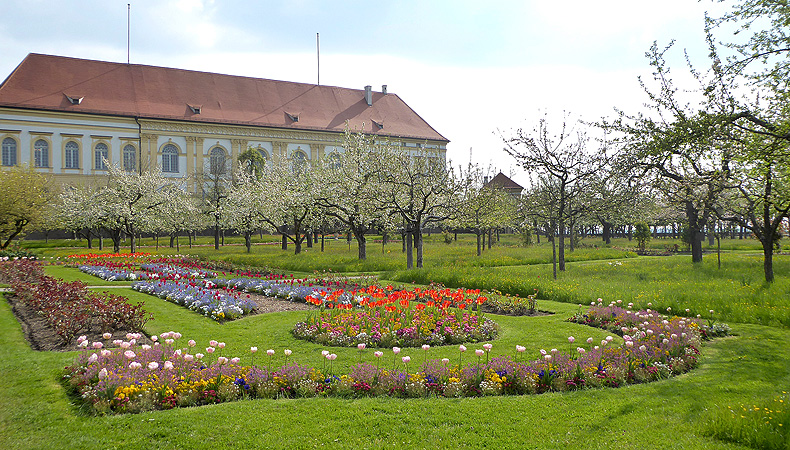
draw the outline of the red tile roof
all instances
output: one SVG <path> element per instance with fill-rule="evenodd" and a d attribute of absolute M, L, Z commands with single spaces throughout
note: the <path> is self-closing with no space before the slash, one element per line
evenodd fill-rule
<path fill-rule="evenodd" d="M 524 188 L 520 185 L 505 175 L 500 171 L 496 176 L 489 181 L 485 186 L 494 186 L 499 187 L 507 191 L 512 191 L 518 193 L 520 193 Z"/>
<path fill-rule="evenodd" d="M 449 142 L 395 94 L 372 93 L 372 107 L 366 104 L 364 90 L 307 84 L 134 64 L 125 64 L 30 53 L 0 86 L 0 106 L 42 110 L 77 112 L 118 116 L 310 130 L 342 132 L 348 120 L 351 129 L 361 129 L 363 123 L 367 134 Z M 69 98 L 85 98 L 78 104 L 72 104 Z M 195 114 L 190 107 L 200 107 L 200 114 Z M 373 121 L 384 125 L 381 130 Z"/>

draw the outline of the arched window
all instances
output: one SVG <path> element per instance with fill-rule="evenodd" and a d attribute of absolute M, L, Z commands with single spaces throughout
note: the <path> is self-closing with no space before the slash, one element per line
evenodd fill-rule
<path fill-rule="evenodd" d="M 136 149 L 132 144 L 127 144 L 123 149 L 123 164 L 124 170 L 130 172 L 134 172 L 136 169 Z"/>
<path fill-rule="evenodd" d="M 268 153 L 265 149 L 259 148 L 258 151 L 260 155 L 264 160 L 267 164 L 270 160 L 270 158 Z"/>
<path fill-rule="evenodd" d="M 40 139 L 34 142 L 34 163 L 35 167 L 49 167 L 49 146 L 47 141 L 43 139 Z"/>
<path fill-rule="evenodd" d="M 8 137 L 2 141 L 2 166 L 15 166 L 17 163 L 17 144 L 15 139 Z"/>
<path fill-rule="evenodd" d="M 225 150 L 220 147 L 213 147 L 210 152 L 210 173 L 213 175 L 223 175 L 226 171 L 226 155 Z"/>
<path fill-rule="evenodd" d="M 179 173 L 179 155 L 178 148 L 172 144 L 168 144 L 163 147 L 162 152 L 162 171 L 169 173 Z"/>
<path fill-rule="evenodd" d="M 307 166 L 307 156 L 302 150 L 298 150 L 292 154 L 292 166 L 294 174 L 301 174 L 306 170 Z"/>
<path fill-rule="evenodd" d="M 65 159 L 64 164 L 67 169 L 79 169 L 79 144 L 74 141 L 68 141 L 65 145 Z"/>
<path fill-rule="evenodd" d="M 340 169 L 341 165 L 341 158 L 339 154 L 337 152 L 333 152 L 328 156 L 327 160 L 329 167 L 330 167 L 334 169 Z"/>
<path fill-rule="evenodd" d="M 95 157 L 95 170 L 107 170 L 107 164 L 109 157 L 109 152 L 108 146 L 104 143 L 97 143 L 94 149 Z"/>

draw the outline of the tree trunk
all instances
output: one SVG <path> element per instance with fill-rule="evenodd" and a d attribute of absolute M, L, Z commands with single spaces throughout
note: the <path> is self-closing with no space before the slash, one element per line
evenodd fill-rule
<path fill-rule="evenodd" d="M 607 244 L 611 244 L 612 224 L 608 222 L 602 220 L 603 230 L 602 240 Z"/>
<path fill-rule="evenodd" d="M 481 236 L 479 231 L 478 231 L 474 234 L 476 234 L 477 246 L 477 254 L 478 258 L 482 254 L 481 247 Z"/>
<path fill-rule="evenodd" d="M 288 248 L 288 239 L 285 231 L 285 227 L 283 227 L 282 235 L 282 239 L 281 246 L 282 250 L 287 250 Z"/>
<path fill-rule="evenodd" d="M 113 243 L 113 253 L 117 254 L 120 253 L 121 238 L 121 234 L 120 231 L 110 231 L 110 236 Z"/>
<path fill-rule="evenodd" d="M 552 259 L 553 273 L 553 277 L 556 281 L 557 277 L 557 249 L 555 235 L 555 230 L 556 228 L 552 226 L 552 236 L 551 240 L 552 244 Z"/>
<path fill-rule="evenodd" d="M 174 247 L 177 234 L 178 233 L 174 233 L 170 235 L 169 247 L 171 248 L 175 248 Z"/>
<path fill-rule="evenodd" d="M 406 252 L 407 269 L 413 269 L 413 252 L 412 235 L 411 231 L 406 231 L 404 241 L 404 248 Z"/>
<path fill-rule="evenodd" d="M 215 250 L 218 250 L 220 246 L 220 229 L 219 225 L 215 225 L 214 228 L 214 246 Z"/>
<path fill-rule="evenodd" d="M 321 237 L 321 252 L 324 252 L 325 246 L 325 236 L 322 232 Z"/>
<path fill-rule="evenodd" d="M 492 231 L 491 228 L 488 232 L 488 250 L 491 250 L 492 246 L 493 229 Z"/>
<path fill-rule="evenodd" d="M 366 260 L 366 237 L 364 233 L 354 232 L 354 235 L 358 243 L 358 260 Z"/>
<path fill-rule="evenodd" d="M 312 232 L 309 231 L 305 233 L 305 239 L 308 248 L 312 248 L 313 246 Z"/>
<path fill-rule="evenodd" d="M 421 232 L 421 228 L 418 227 L 415 231 L 415 238 L 417 253 L 417 260 L 416 264 L 418 269 L 423 269 L 423 253 L 424 243 L 423 238 Z"/>
<path fill-rule="evenodd" d="M 131 233 L 130 234 L 130 251 L 132 254 L 136 253 L 136 236 L 134 232 L 133 232 Z"/>
<path fill-rule="evenodd" d="M 565 271 L 565 235 L 565 225 L 564 220 L 559 220 L 557 229 L 559 234 L 558 257 L 559 271 Z"/>
<path fill-rule="evenodd" d="M 252 232 L 248 231 L 244 232 L 245 245 L 247 252 L 247 253 L 251 253 L 251 238 Z"/>

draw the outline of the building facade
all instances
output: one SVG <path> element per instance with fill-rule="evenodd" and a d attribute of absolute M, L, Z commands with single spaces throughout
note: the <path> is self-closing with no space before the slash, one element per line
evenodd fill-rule
<path fill-rule="evenodd" d="M 40 172 L 49 173 L 60 184 L 93 183 L 107 174 L 107 161 L 130 171 L 159 170 L 167 177 L 187 178 L 218 169 L 231 170 L 239 154 L 250 148 L 257 149 L 266 160 L 314 161 L 334 152 L 342 152 L 343 133 L 347 127 L 407 148 L 425 148 L 445 156 L 448 140 L 431 127 L 396 95 L 385 91 L 375 92 L 368 86 L 360 90 L 140 65 L 115 63 L 30 53 L 0 86 L 0 143 L 2 147 L 2 166 L 30 165 Z"/>

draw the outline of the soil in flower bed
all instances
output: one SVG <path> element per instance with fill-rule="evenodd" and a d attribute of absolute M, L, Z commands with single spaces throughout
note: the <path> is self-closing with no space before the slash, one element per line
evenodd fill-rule
<path fill-rule="evenodd" d="M 293 311 L 314 310 L 318 308 L 313 305 L 301 302 L 294 302 L 273 297 L 269 297 L 256 294 L 249 294 L 249 298 L 257 305 L 249 314 L 245 314 L 242 318 L 250 315 L 270 313 L 274 312 Z"/>

